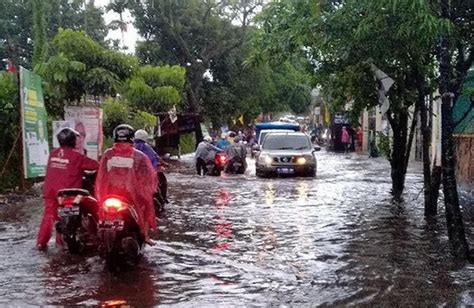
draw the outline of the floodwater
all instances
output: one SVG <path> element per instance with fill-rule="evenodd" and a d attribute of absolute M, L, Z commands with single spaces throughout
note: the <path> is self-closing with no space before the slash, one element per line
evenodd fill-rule
<path fill-rule="evenodd" d="M 437 221 L 427 224 L 423 218 L 422 197 L 422 177 L 418 168 L 411 169 L 407 177 L 405 203 L 392 204 L 390 196 L 389 164 L 383 159 L 369 159 L 364 156 L 332 154 L 321 151 L 319 155 L 317 179 L 305 178 L 256 179 L 253 163 L 245 175 L 213 177 L 199 177 L 192 172 L 191 159 L 183 159 L 177 172 L 168 174 L 170 203 L 160 223 L 155 246 L 146 248 L 143 259 L 137 267 L 115 275 L 105 271 L 103 262 L 95 255 L 74 256 L 55 248 L 52 240 L 46 253 L 35 251 L 34 244 L 42 210 L 40 199 L 30 199 L 23 204 L 0 213 L 0 305 L 102 305 L 125 304 L 137 306 L 270 306 L 277 305 L 300 306 L 468 306 L 474 304 L 474 264 L 454 262 L 450 257 L 443 209 Z M 473 195 L 463 195 L 465 225 L 469 242 L 474 246 Z"/>

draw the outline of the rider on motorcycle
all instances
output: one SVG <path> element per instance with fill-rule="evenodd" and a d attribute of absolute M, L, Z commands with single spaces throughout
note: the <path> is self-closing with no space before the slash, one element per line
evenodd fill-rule
<path fill-rule="evenodd" d="M 83 172 L 87 170 L 98 170 L 98 162 L 78 152 L 76 142 L 79 136 L 78 132 L 70 128 L 63 128 L 57 135 L 57 137 L 60 147 L 52 151 L 49 157 L 47 167 L 43 190 L 44 204 L 45 208 L 37 240 L 37 249 L 41 250 L 45 250 L 50 237 L 54 222 L 57 218 L 58 205 L 57 196 L 59 190 L 70 188 L 82 188 Z M 61 238 L 59 234 L 56 235 L 56 244 L 61 245 Z"/>
<path fill-rule="evenodd" d="M 222 133 L 221 135 L 221 139 L 217 141 L 216 146 L 222 150 L 226 150 L 230 143 L 227 139 L 227 135 L 226 133 Z"/>
<path fill-rule="evenodd" d="M 201 176 L 201 171 L 204 171 L 204 173 L 208 173 L 207 172 L 206 162 L 214 159 L 216 153 L 222 151 L 222 149 L 211 144 L 212 140 L 211 136 L 206 136 L 198 145 L 195 153 L 196 165 L 197 174 Z"/>
<path fill-rule="evenodd" d="M 157 184 L 157 178 L 150 161 L 147 156 L 133 147 L 134 130 L 130 125 L 122 124 L 114 129 L 113 135 L 114 143 L 112 147 L 104 152 L 100 164 L 96 182 L 96 195 L 101 205 L 109 195 L 117 195 L 129 201 L 134 205 L 138 215 L 138 224 L 146 244 L 155 245 L 149 236 L 149 229 L 156 229 L 155 213 L 153 203 L 153 195 L 156 190 Z"/>
<path fill-rule="evenodd" d="M 163 160 L 160 157 L 155 151 L 147 142 L 148 134 L 145 130 L 141 129 L 135 132 L 134 139 L 134 148 L 142 152 L 147 155 L 151 162 L 154 169 L 157 173 L 159 182 L 160 194 L 161 199 L 162 198 L 163 202 L 167 202 L 167 180 L 165 175 L 161 166 L 168 166 L 168 164 Z"/>
<path fill-rule="evenodd" d="M 244 170 L 245 168 L 246 170 L 247 166 L 246 160 L 247 152 L 245 145 L 241 143 L 241 139 L 234 132 L 230 132 L 228 135 L 229 141 L 230 139 L 230 144 L 226 150 L 227 155 L 229 159 L 228 161 L 228 165 L 233 163 L 236 159 L 240 159 L 244 166 Z"/>

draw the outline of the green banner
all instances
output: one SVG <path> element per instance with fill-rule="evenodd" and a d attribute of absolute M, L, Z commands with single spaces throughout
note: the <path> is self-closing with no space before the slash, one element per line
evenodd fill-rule
<path fill-rule="evenodd" d="M 21 106 L 22 120 L 23 142 L 23 158 L 25 174 L 25 178 L 32 178 L 45 176 L 49 153 L 47 130 L 47 115 L 44 103 L 42 88 L 41 78 L 37 75 L 30 71 L 21 67 L 20 72 L 20 88 Z"/>

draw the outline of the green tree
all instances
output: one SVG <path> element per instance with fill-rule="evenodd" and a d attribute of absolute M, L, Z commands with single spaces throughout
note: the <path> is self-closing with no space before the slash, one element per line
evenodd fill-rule
<path fill-rule="evenodd" d="M 177 1 L 157 0 L 152 2 L 142 1 L 131 3 L 131 11 L 135 18 L 135 25 L 138 29 L 140 34 L 145 38 L 145 42 L 139 44 L 138 54 L 146 57 L 141 59 L 157 66 L 163 62 L 180 65 L 186 68 L 186 96 L 188 108 L 193 111 L 199 111 L 202 97 L 203 75 L 210 67 L 213 59 L 229 52 L 242 44 L 251 17 L 261 1 L 220 1 L 210 0 L 206 1 L 196 0 Z M 158 45 L 159 49 L 153 49 Z"/>
<path fill-rule="evenodd" d="M 15 139 L 19 136 L 20 132 L 18 116 L 18 91 L 17 80 L 14 75 L 4 72 L 0 72 L 0 118 L 2 119 L 0 122 L 0 128 L 3 134 L 2 141 L 0 145 L 0 191 L 6 188 L 18 185 L 19 175 L 17 168 L 20 155 L 18 155 L 18 150 L 11 152 L 15 147 L 17 143 Z M 8 167 L 6 164 L 10 151 L 13 155 L 9 162 Z"/>
<path fill-rule="evenodd" d="M 126 80 L 132 76 L 138 67 L 138 60 L 134 57 L 123 54 L 115 51 L 107 50 L 84 33 L 68 29 L 59 31 L 53 42 L 55 53 L 48 61 L 37 66 L 38 71 L 44 79 L 45 83 L 46 104 L 49 114 L 61 116 L 64 104 L 81 104 L 87 94 L 97 99 L 101 97 L 114 96 L 121 90 Z"/>
<path fill-rule="evenodd" d="M 158 112 L 167 111 L 175 104 L 178 108 L 182 101 L 182 92 L 184 88 L 185 78 L 185 68 L 178 66 L 172 66 L 166 65 L 160 67 L 147 65 L 140 68 L 136 74 L 130 79 L 127 85 L 127 89 L 125 93 L 127 98 L 136 108 L 154 113 Z"/>
<path fill-rule="evenodd" d="M 48 48 L 47 39 L 46 26 L 44 6 L 44 1 L 40 0 L 32 0 L 33 7 L 34 25 L 34 39 L 33 46 L 34 44 L 33 62 L 33 66 L 37 64 L 45 61 L 47 56 L 47 46 Z"/>

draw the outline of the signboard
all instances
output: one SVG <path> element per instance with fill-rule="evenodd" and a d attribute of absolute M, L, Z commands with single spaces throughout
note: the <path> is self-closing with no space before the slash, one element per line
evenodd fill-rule
<path fill-rule="evenodd" d="M 71 123 L 67 121 L 52 121 L 52 135 L 53 133 L 52 140 L 53 148 L 59 148 L 60 146 L 56 136 L 61 130 L 65 128 L 72 127 Z"/>
<path fill-rule="evenodd" d="M 42 88 L 42 82 L 40 77 L 27 69 L 20 67 L 20 86 L 21 108 L 22 123 L 23 143 L 23 161 L 25 173 L 25 178 L 33 178 L 45 175 L 49 154 L 49 149 L 47 131 L 47 115 L 44 103 Z"/>
<path fill-rule="evenodd" d="M 70 123 L 72 128 L 79 132 L 80 136 L 78 149 L 92 159 L 98 160 L 98 158 L 101 153 L 103 139 L 102 134 L 102 109 L 95 107 L 65 107 L 65 121 Z"/>

